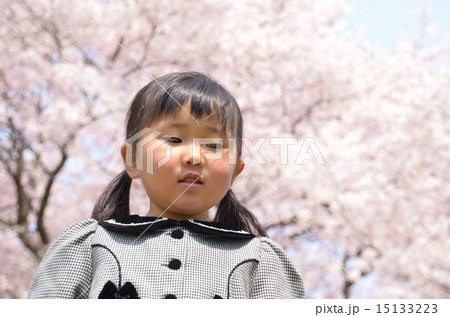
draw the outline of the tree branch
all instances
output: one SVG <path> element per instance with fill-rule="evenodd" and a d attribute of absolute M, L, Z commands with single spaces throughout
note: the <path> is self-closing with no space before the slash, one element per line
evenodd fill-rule
<path fill-rule="evenodd" d="M 122 46 L 124 42 L 124 36 L 122 36 L 119 40 L 117 45 L 114 51 L 110 56 L 109 59 L 108 57 L 109 62 L 114 63 L 118 57 L 122 49 Z"/>
<path fill-rule="evenodd" d="M 48 244 L 49 242 L 48 234 L 43 221 L 44 217 L 44 213 L 47 206 L 52 186 L 56 177 L 63 167 L 66 161 L 67 161 L 68 155 L 64 146 L 61 150 L 61 158 L 57 166 L 48 174 L 48 178 L 46 186 L 40 204 L 39 209 L 37 213 L 38 218 L 37 219 L 37 229 L 40 235 L 43 244 Z"/>

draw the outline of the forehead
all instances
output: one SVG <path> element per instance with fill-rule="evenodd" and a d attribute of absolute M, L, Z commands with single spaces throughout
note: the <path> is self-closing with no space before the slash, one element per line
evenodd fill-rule
<path fill-rule="evenodd" d="M 172 128 L 177 129 L 196 129 L 211 133 L 224 134 L 220 120 L 215 116 L 211 116 L 195 117 L 184 108 L 179 110 L 176 115 L 164 118 L 158 121 L 156 124 L 159 128 L 166 129 Z"/>

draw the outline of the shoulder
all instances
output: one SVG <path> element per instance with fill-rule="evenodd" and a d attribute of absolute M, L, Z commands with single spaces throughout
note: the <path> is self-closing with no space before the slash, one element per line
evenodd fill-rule
<path fill-rule="evenodd" d="M 44 256 L 40 264 L 32 284 L 28 297 L 31 298 L 86 298 L 88 294 L 91 276 L 91 242 L 98 225 L 97 221 L 93 219 L 88 219 L 76 223 L 70 226 L 61 233 L 51 245 Z"/>
<path fill-rule="evenodd" d="M 281 246 L 276 242 L 270 238 L 268 237 L 258 237 L 261 243 L 261 246 L 269 247 L 277 249 L 279 249 L 283 250 Z"/>
<path fill-rule="evenodd" d="M 89 237 L 91 235 L 95 232 L 98 226 L 97 220 L 93 219 L 86 219 L 73 224 L 68 227 L 64 230 L 62 232 L 55 241 L 62 240 L 78 240 Z"/>
<path fill-rule="evenodd" d="M 95 231 L 98 225 L 98 221 L 92 218 L 82 220 L 75 223 L 66 228 L 63 232 L 63 233 L 68 232 L 86 232 Z"/>
<path fill-rule="evenodd" d="M 271 239 L 266 237 L 261 237 L 260 240 L 258 273 L 255 279 L 255 285 L 254 294 L 255 298 L 304 298 L 305 296 L 302 276 L 297 266 L 288 255 L 284 249 L 277 243 Z"/>
<path fill-rule="evenodd" d="M 259 255 L 260 261 L 266 264 L 271 265 L 282 266 L 285 270 L 286 268 L 289 272 L 293 271 L 297 271 L 296 266 L 286 252 L 278 243 L 271 239 L 267 237 L 259 237 L 260 242 Z"/>
<path fill-rule="evenodd" d="M 85 219 L 87 220 L 80 221 L 71 225 L 61 232 L 61 233 L 54 241 L 51 245 L 47 253 L 58 251 L 69 248 L 79 248 L 84 247 L 89 245 L 92 238 L 98 226 L 98 222 L 94 219 Z"/>

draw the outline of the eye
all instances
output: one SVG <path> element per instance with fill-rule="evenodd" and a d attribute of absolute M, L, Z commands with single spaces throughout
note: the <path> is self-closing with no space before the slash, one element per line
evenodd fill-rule
<path fill-rule="evenodd" d="M 173 143 L 180 143 L 183 141 L 179 138 L 175 137 L 166 137 L 165 140 L 166 142 Z"/>
<path fill-rule="evenodd" d="M 216 143 L 212 143 L 210 144 L 206 144 L 206 147 L 213 149 L 220 149 L 224 146 L 222 144 Z"/>

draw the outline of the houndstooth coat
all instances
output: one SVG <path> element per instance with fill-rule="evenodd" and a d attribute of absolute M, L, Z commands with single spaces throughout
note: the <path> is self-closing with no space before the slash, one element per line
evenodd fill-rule
<path fill-rule="evenodd" d="M 100 222 L 90 219 L 76 223 L 64 231 L 51 246 L 42 260 L 29 292 L 29 298 L 228 298 L 305 298 L 302 278 L 298 270 L 282 248 L 269 238 L 257 237 L 245 231 L 238 231 L 224 224 L 191 220 L 179 221 L 167 218 L 145 217 L 134 215 L 119 219 Z"/>

